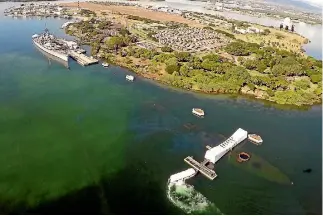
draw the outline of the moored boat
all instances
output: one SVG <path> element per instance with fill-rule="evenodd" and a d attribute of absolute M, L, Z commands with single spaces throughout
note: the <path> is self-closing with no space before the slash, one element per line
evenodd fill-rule
<path fill-rule="evenodd" d="M 126 75 L 126 80 L 130 81 L 134 81 L 134 76 L 130 75 Z"/>
<path fill-rule="evenodd" d="M 251 141 L 256 143 L 257 144 L 261 144 L 263 141 L 261 137 L 259 135 L 255 134 L 248 134 L 248 139 Z"/>
<path fill-rule="evenodd" d="M 63 29 L 67 27 L 69 25 L 75 23 L 72 21 L 67 21 L 69 22 L 65 22 L 61 27 Z"/>
<path fill-rule="evenodd" d="M 45 29 L 45 32 L 39 35 L 38 34 L 34 34 L 32 37 L 32 39 L 35 45 L 39 48 L 45 52 L 58 58 L 63 60 L 64 61 L 68 62 L 69 57 L 68 50 L 68 46 L 61 41 L 59 40 L 53 35 L 49 33 L 48 29 Z"/>
<path fill-rule="evenodd" d="M 34 34 L 33 36 L 32 34 L 32 39 L 34 39 L 40 36 L 38 34 Z"/>
<path fill-rule="evenodd" d="M 204 117 L 205 114 L 203 110 L 199 108 L 193 108 L 192 111 L 193 114 L 199 117 Z"/>
<path fill-rule="evenodd" d="M 102 63 L 102 66 L 105 68 L 109 67 L 109 64 L 107 63 Z"/>

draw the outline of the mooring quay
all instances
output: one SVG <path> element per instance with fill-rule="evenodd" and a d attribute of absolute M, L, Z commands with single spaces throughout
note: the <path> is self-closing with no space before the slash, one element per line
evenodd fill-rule
<path fill-rule="evenodd" d="M 77 51 L 70 50 L 69 52 L 69 56 L 77 61 L 80 65 L 85 66 L 98 63 L 98 60 L 91 57 L 89 57 L 81 53 L 75 52 Z"/>
<path fill-rule="evenodd" d="M 171 175 L 169 179 L 169 183 L 180 184 L 184 184 L 185 180 L 190 178 L 194 176 L 199 172 L 208 178 L 208 179 L 213 180 L 218 176 L 213 169 L 215 163 L 219 160 L 236 146 L 243 141 L 248 138 L 248 132 L 240 128 L 232 135 L 232 136 L 219 145 L 212 148 L 208 146 L 208 149 L 205 154 L 203 162 L 199 162 L 193 159 L 192 155 L 187 157 L 184 160 L 188 165 L 192 167 L 184 171 Z"/>

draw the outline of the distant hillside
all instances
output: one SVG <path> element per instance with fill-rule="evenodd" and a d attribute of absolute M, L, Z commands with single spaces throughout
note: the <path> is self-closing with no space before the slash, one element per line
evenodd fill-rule
<path fill-rule="evenodd" d="M 272 3 L 277 3 L 286 6 L 292 6 L 296 8 L 314 12 L 321 12 L 321 8 L 319 7 L 314 6 L 306 2 L 295 0 L 265 0 L 265 2 Z"/>

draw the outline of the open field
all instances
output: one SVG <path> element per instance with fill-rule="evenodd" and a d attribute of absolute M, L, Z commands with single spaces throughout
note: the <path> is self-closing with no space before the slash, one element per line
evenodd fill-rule
<path fill-rule="evenodd" d="M 256 43 L 258 44 L 263 43 L 267 44 L 271 47 L 275 42 L 275 46 L 281 49 L 285 49 L 291 51 L 299 53 L 302 47 L 302 45 L 306 43 L 307 39 L 304 37 L 300 35 L 282 30 L 277 29 L 273 28 L 267 28 L 267 29 L 271 30 L 269 35 L 253 34 L 235 34 L 235 38 L 243 40 L 252 43 Z M 260 29 L 266 29 L 266 28 L 258 25 L 252 25 Z"/>
<path fill-rule="evenodd" d="M 169 22 L 171 21 L 186 24 L 193 27 L 201 27 L 204 26 L 194 21 L 190 20 L 187 19 L 178 15 L 165 13 L 163 12 L 152 11 L 142 8 L 131 6 L 125 6 L 105 5 L 101 5 L 92 3 L 84 2 L 80 3 L 80 7 L 86 9 L 96 12 L 101 12 L 105 11 L 107 12 L 118 13 L 136 16 L 158 21 L 164 21 Z M 74 3 L 63 3 L 60 5 L 67 7 L 77 7 L 79 3 L 72 2 Z"/>

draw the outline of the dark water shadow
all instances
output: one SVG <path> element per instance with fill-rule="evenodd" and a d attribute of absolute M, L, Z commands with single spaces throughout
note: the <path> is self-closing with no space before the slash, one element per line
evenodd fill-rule
<path fill-rule="evenodd" d="M 143 164 L 136 163 L 125 167 L 124 169 L 118 171 L 113 175 L 108 177 L 104 177 L 97 183 L 88 186 L 77 191 L 72 192 L 54 200 L 42 202 L 36 207 L 30 208 L 22 203 L 15 203 L 12 201 L 0 199 L 0 214 L 78 214 L 82 215 L 89 214 L 183 214 L 179 210 L 174 207 L 167 199 L 165 192 L 165 185 L 158 180 L 154 171 L 150 170 Z"/>

